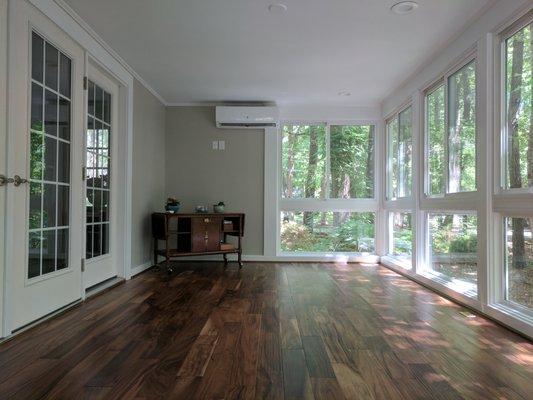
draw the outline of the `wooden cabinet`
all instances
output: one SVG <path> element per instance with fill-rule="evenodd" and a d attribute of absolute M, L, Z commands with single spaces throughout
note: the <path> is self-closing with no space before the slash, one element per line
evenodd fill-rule
<path fill-rule="evenodd" d="M 242 238 L 244 234 L 244 214 L 240 213 L 210 214 L 188 214 L 152 213 L 152 233 L 154 240 L 154 266 L 158 263 L 158 256 L 164 256 L 168 268 L 170 259 L 175 257 L 212 254 L 222 254 L 225 262 L 228 263 L 227 254 L 233 253 L 238 255 L 239 264 L 242 268 Z M 235 237 L 237 243 L 228 243 L 228 237 Z M 165 248 L 160 250 L 159 246 L 161 240 L 165 242 Z"/>

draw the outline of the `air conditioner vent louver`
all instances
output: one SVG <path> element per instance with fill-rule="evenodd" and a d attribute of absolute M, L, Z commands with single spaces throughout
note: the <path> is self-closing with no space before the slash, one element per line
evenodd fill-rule
<path fill-rule="evenodd" d="M 275 128 L 278 126 L 279 114 L 277 107 L 255 106 L 221 106 L 216 108 L 216 127 L 221 128 L 246 129 Z"/>

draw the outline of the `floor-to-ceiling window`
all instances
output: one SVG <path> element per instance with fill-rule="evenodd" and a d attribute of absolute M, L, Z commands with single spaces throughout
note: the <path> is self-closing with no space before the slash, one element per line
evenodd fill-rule
<path fill-rule="evenodd" d="M 533 317 L 533 120 L 533 17 L 532 12 L 500 35 L 501 56 L 500 62 L 501 90 L 500 97 L 501 103 L 499 142 L 497 154 L 499 170 L 495 175 L 495 192 L 493 204 L 493 217 L 495 221 L 495 245 L 497 250 L 494 267 L 496 284 L 492 300 L 520 312 Z"/>
<path fill-rule="evenodd" d="M 413 214 L 414 203 L 413 198 L 413 162 L 414 154 L 412 126 L 413 125 L 412 106 L 408 105 L 402 108 L 387 119 L 386 124 L 386 159 L 385 178 L 386 186 L 385 209 L 387 224 L 386 254 L 390 261 L 406 269 L 412 269 L 414 231 L 413 226 L 414 219 Z"/>
<path fill-rule="evenodd" d="M 476 108 L 476 59 L 471 55 L 424 91 L 423 123 L 424 149 L 424 166 L 423 171 L 424 193 L 421 205 L 422 211 L 421 215 L 424 221 L 421 242 L 425 251 L 423 265 L 418 266 L 418 272 L 447 286 L 456 291 L 471 297 L 477 297 L 478 258 L 477 247 L 478 235 L 477 170 L 476 142 L 477 138 Z"/>
<path fill-rule="evenodd" d="M 281 128 L 279 148 L 281 167 L 279 205 L 280 215 L 279 250 L 283 253 L 375 253 L 376 217 L 378 206 L 375 194 L 375 146 L 376 141 L 374 124 L 284 123 Z"/>

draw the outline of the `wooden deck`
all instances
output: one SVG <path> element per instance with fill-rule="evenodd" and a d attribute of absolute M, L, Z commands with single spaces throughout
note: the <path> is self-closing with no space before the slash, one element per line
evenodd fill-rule
<path fill-rule="evenodd" d="M 247 263 L 240 272 L 235 265 L 224 270 L 221 263 L 199 262 L 176 263 L 176 272 L 170 278 L 163 272 L 149 271 L 93 299 L 0 345 L 0 399 L 31 399 L 298 399 L 531 399 L 533 394 L 533 346 L 531 342 L 481 317 L 468 318 L 461 313 L 464 309 L 383 267 L 335 264 Z"/>

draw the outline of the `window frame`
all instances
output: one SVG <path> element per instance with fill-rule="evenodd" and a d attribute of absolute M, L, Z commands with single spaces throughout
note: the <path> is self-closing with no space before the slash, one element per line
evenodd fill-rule
<path fill-rule="evenodd" d="M 307 256 L 316 257 L 334 254 L 339 257 L 348 256 L 358 256 L 362 253 L 344 252 L 333 253 L 329 252 L 282 252 L 280 236 L 281 232 L 280 217 L 281 213 L 287 211 L 302 212 L 306 211 L 315 212 L 329 211 L 334 212 L 371 212 L 375 214 L 375 224 L 376 228 L 374 233 L 375 249 L 374 254 L 379 254 L 380 244 L 380 215 L 379 202 L 381 179 L 381 173 L 379 169 L 380 121 L 369 119 L 353 119 L 341 120 L 335 119 L 319 120 L 307 119 L 303 120 L 297 119 L 280 120 L 277 131 L 277 178 L 276 197 L 277 201 L 276 214 L 276 256 L 290 257 L 294 258 Z M 330 126 L 347 126 L 349 125 L 369 125 L 374 126 L 374 189 L 372 198 L 356 198 L 350 199 L 330 198 Z M 322 199 L 316 198 L 283 198 L 283 172 L 282 148 L 283 130 L 285 125 L 324 125 L 326 130 L 326 158 L 325 163 L 326 197 Z"/>

